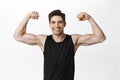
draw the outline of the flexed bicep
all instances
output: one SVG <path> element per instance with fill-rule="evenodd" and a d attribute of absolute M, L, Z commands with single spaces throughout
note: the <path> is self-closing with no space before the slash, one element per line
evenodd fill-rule
<path fill-rule="evenodd" d="M 41 42 L 39 38 L 38 39 L 37 35 L 32 34 L 28 33 L 26 34 L 25 34 L 22 36 L 20 36 L 22 37 L 17 40 L 20 42 L 21 42 L 31 45 L 36 45 L 40 43 Z"/>
<path fill-rule="evenodd" d="M 77 45 L 89 46 L 87 45 L 92 45 L 98 43 L 99 43 L 99 37 L 95 36 L 97 35 L 91 34 L 86 34 L 84 35 L 80 35 L 77 43 L 79 44 Z"/>

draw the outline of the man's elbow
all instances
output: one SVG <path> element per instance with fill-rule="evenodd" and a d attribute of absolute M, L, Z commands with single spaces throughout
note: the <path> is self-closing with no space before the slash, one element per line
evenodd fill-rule
<path fill-rule="evenodd" d="M 17 36 L 13 35 L 13 38 L 17 41 L 21 42 L 21 38 Z"/>
<path fill-rule="evenodd" d="M 105 41 L 107 39 L 105 38 L 107 37 L 103 36 L 98 38 L 98 42 L 101 43 Z"/>

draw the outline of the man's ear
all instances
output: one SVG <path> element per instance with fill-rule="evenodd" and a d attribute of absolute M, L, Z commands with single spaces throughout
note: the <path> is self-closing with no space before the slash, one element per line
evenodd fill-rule
<path fill-rule="evenodd" d="M 66 22 L 65 21 L 64 28 L 66 26 Z"/>
<path fill-rule="evenodd" d="M 51 24 L 49 20 L 49 28 Z"/>

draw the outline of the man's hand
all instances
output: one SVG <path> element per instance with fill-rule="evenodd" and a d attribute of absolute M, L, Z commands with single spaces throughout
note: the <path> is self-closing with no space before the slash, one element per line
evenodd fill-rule
<path fill-rule="evenodd" d="M 89 20 L 91 16 L 84 12 L 82 12 L 78 14 L 77 17 L 80 21 L 82 21 Z"/>
<path fill-rule="evenodd" d="M 31 11 L 33 12 L 28 13 L 28 16 L 32 19 L 38 19 L 40 15 L 39 14 L 39 13 L 35 11 Z"/>

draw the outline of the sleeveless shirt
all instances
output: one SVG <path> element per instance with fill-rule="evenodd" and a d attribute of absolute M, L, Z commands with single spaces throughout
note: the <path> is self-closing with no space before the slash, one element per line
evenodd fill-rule
<path fill-rule="evenodd" d="M 52 35 L 48 35 L 50 36 L 47 36 L 44 48 L 44 80 L 74 80 L 74 48 L 71 36 L 70 35 L 66 35 L 65 39 L 61 42 L 56 42 L 52 37 Z"/>

